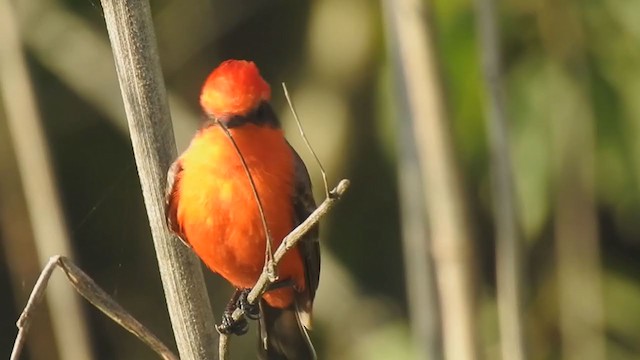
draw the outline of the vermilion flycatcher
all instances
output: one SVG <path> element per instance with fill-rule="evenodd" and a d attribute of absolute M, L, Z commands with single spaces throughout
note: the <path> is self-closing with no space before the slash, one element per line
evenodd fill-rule
<path fill-rule="evenodd" d="M 269 104 L 270 88 L 251 61 L 229 60 L 224 62 L 208 76 L 199 99 L 207 121 L 195 136 L 189 147 L 170 168 L 168 176 L 166 215 L 169 228 L 194 250 L 207 266 L 230 282 L 237 290 L 228 307 L 220 329 L 225 332 L 246 333 L 246 323 L 232 324 L 229 315 L 235 306 L 247 307 L 248 316 L 258 317 L 257 310 L 250 308 L 246 300 L 247 290 L 254 286 L 264 267 L 266 242 L 261 215 L 249 180 L 236 149 L 221 127 L 226 127 L 237 145 L 254 181 L 272 239 L 274 251 L 286 235 L 304 220 L 315 208 L 308 172 L 302 160 L 286 140 L 277 117 Z M 315 354 L 306 330 L 311 328 L 312 306 L 319 280 L 320 262 L 317 226 L 290 251 L 284 256 L 277 269 L 279 285 L 265 293 L 259 305 L 261 354 L 268 359 L 315 359 Z"/>

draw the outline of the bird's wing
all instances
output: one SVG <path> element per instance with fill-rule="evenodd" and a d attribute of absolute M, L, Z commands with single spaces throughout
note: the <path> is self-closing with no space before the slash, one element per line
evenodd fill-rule
<path fill-rule="evenodd" d="M 316 224 L 304 237 L 298 244 L 298 248 L 303 261 L 305 270 L 306 290 L 300 294 L 297 303 L 298 309 L 302 324 L 309 329 L 311 328 L 311 321 L 310 317 L 313 301 L 318 287 L 320 272 L 319 226 Z M 297 226 L 303 222 L 316 208 L 316 204 L 313 197 L 310 178 L 304 162 L 291 146 L 294 157 L 295 167 L 295 186 L 293 195 L 294 213 L 294 225 Z"/>
<path fill-rule="evenodd" d="M 180 161 L 178 158 L 170 167 L 167 176 L 167 184 L 165 190 L 165 213 L 167 228 L 174 233 L 187 247 L 191 247 L 186 238 L 182 229 L 177 220 L 177 209 L 179 200 L 176 193 L 179 182 L 180 174 L 182 171 L 182 166 Z"/>

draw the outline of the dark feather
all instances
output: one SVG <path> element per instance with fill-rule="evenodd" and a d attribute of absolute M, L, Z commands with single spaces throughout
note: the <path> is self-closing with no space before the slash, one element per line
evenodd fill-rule
<path fill-rule="evenodd" d="M 319 226 L 315 225 L 298 243 L 298 247 L 304 263 L 306 279 L 306 291 L 300 295 L 298 305 L 300 309 L 310 313 L 312 305 L 319 282 L 320 270 Z M 316 204 L 313 197 L 311 181 L 306 166 L 295 150 L 291 147 L 294 156 L 295 168 L 295 185 L 293 197 L 294 213 L 294 225 L 297 226 L 307 219 L 310 214 L 316 209 Z"/>
<path fill-rule="evenodd" d="M 301 323 L 296 309 L 294 305 L 284 309 L 275 308 L 270 306 L 264 300 L 260 300 L 260 338 L 259 359 L 264 360 L 314 360 L 317 358 L 313 347 L 306 331 Z"/>
<path fill-rule="evenodd" d="M 167 228 L 176 235 L 187 247 L 191 247 L 186 238 L 177 220 L 177 214 L 178 200 L 176 193 L 179 183 L 180 174 L 182 170 L 182 166 L 180 161 L 178 158 L 170 167 L 167 176 L 167 184 L 165 188 L 165 213 Z"/>
<path fill-rule="evenodd" d="M 306 286 L 305 290 L 296 294 L 295 302 L 290 307 L 283 309 L 274 308 L 268 305 L 263 299 L 260 303 L 261 316 L 260 321 L 260 359 L 273 360 L 311 360 L 316 359 L 315 351 L 306 330 L 311 328 L 311 314 L 314 298 L 318 287 L 320 270 L 319 228 L 316 224 L 299 242 L 297 246 L 303 261 L 305 273 Z M 292 198 L 292 202 L 294 209 L 294 226 L 298 226 L 317 208 L 312 194 L 310 178 L 304 163 L 295 150 L 291 147 L 294 158 L 295 168 L 294 179 L 294 190 Z"/>

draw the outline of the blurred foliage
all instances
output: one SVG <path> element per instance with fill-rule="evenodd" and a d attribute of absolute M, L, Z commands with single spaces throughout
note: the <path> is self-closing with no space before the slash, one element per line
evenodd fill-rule
<path fill-rule="evenodd" d="M 352 189 L 323 226 L 322 242 L 327 255 L 335 258 L 337 269 L 324 271 L 319 292 L 317 327 L 313 335 L 322 359 L 410 359 L 408 317 L 405 298 L 396 179 L 394 117 L 389 110 L 392 94 L 379 3 L 362 0 L 204 2 L 193 0 L 181 2 L 152 1 L 166 85 L 197 115 L 197 98 L 201 83 L 210 70 L 227 57 L 254 59 L 272 85 L 276 108 L 283 118 L 288 134 L 313 173 L 317 199 L 323 195 L 317 170 L 298 139 L 278 86 L 286 80 L 311 140 L 329 171 L 330 182 L 345 176 L 352 180 Z M 560 359 L 556 278 L 553 241 L 553 150 L 549 109 L 551 103 L 574 103 L 594 113 L 596 136 L 596 205 L 602 261 L 608 359 L 640 358 L 640 293 L 640 101 L 640 2 L 613 0 L 572 1 L 583 32 L 579 38 L 544 23 L 545 12 L 554 11 L 553 2 L 510 0 L 499 4 L 512 155 L 521 222 L 526 236 L 525 261 L 526 337 L 532 359 Z M 128 135 L 65 80 L 27 45 L 27 54 L 79 265 L 130 311 L 170 344 L 172 338 Z M 477 241 L 479 318 L 483 352 L 490 359 L 498 357 L 493 236 L 481 70 L 472 1 L 436 0 L 431 16 L 435 25 L 444 86 L 458 155 L 464 172 L 473 225 Z M 154 355 L 130 335 L 87 305 L 98 359 L 154 359 Z M 14 325 L 22 306 L 14 299 L 25 297 L 38 274 L 11 282 L 6 254 L 0 246 L 0 357 L 6 358 L 15 332 Z M 56 5 L 85 20 L 107 41 L 98 1 L 69 0 Z M 547 45 L 554 41 L 580 48 L 584 55 L 580 87 L 574 81 L 576 74 L 562 66 Z M 207 275 L 217 315 L 231 290 L 213 275 Z M 254 351 L 255 339 L 248 335 L 231 343 L 234 358 L 244 358 Z M 354 317 L 367 326 L 335 332 Z M 353 293 L 324 293 L 333 290 L 336 283 L 350 284 Z M 173 119 L 196 129 L 199 117 Z M 9 231 L 1 231 L 2 241 L 25 241 L 29 238 L 9 238 Z M 16 172 L 3 172 L 0 177 L 16 177 Z M 329 273 L 347 277 L 332 279 Z M 2 121 L 0 132 L 7 132 Z"/>

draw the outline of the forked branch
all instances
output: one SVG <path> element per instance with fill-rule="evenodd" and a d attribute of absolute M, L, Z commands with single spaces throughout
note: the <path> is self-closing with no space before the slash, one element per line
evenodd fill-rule
<path fill-rule="evenodd" d="M 325 199 L 309 217 L 284 238 L 282 242 L 274 254 L 274 265 L 277 266 L 280 261 L 288 251 L 297 245 L 297 244 L 310 229 L 319 223 L 320 219 L 328 213 L 347 190 L 350 184 L 349 179 L 342 179 L 334 189 L 329 192 L 329 196 Z M 247 299 L 250 304 L 255 304 L 265 292 L 269 286 L 273 281 L 269 276 L 267 271 L 263 271 L 255 285 L 249 293 Z M 227 347 L 228 341 L 227 335 L 220 333 L 219 346 L 219 359 L 224 360 L 228 351 Z M 236 308 L 232 315 L 234 322 L 239 320 L 244 316 L 244 312 L 241 308 Z"/>
<path fill-rule="evenodd" d="M 61 268 L 77 292 L 114 321 L 140 339 L 159 355 L 162 359 L 171 360 L 178 360 L 178 357 L 153 334 L 104 291 L 85 273 L 66 257 L 60 255 L 52 256 L 40 275 L 35 285 L 24 309 L 16 324 L 19 330 L 11 355 L 11 360 L 18 360 L 24 345 L 34 310 L 42 301 L 50 278 L 57 266 Z"/>
<path fill-rule="evenodd" d="M 60 255 L 52 256 L 40 275 L 33 289 L 26 306 L 16 324 L 19 330 L 14 345 L 10 360 L 18 360 L 24 346 L 34 310 L 42 301 L 50 278 L 56 267 L 60 267 L 63 271 L 76 291 L 111 319 L 143 341 L 163 359 L 170 360 L 178 360 L 177 356 L 150 331 L 130 314 L 69 259 Z M 350 183 L 348 179 L 342 179 L 329 195 L 307 219 L 286 236 L 274 254 L 274 262 L 276 266 L 286 253 L 295 246 L 302 237 L 326 215 L 346 191 Z M 248 296 L 248 301 L 254 305 L 273 281 L 265 270 Z M 220 335 L 220 359 L 224 359 L 227 353 L 227 335 Z M 233 319 L 237 321 L 245 315 L 241 309 L 236 309 L 233 314 Z"/>
<path fill-rule="evenodd" d="M 321 218 L 334 206 L 347 189 L 350 183 L 348 179 L 343 179 L 333 190 L 329 191 L 326 173 L 319 159 L 306 136 L 287 89 L 286 84 L 282 83 L 284 93 L 301 135 L 307 147 L 314 157 L 322 175 L 326 197 L 322 204 L 303 222 L 284 238 L 275 253 L 272 253 L 271 238 L 262 204 L 252 176 L 244 157 L 230 132 L 222 122 L 217 122 L 235 148 L 249 181 L 257 204 L 266 236 L 266 247 L 265 266 L 259 278 L 247 297 L 249 303 L 254 306 L 269 286 L 277 280 L 276 272 L 278 263 L 287 252 L 294 247 L 307 232 L 318 223 Z M 226 334 L 220 333 L 219 344 L 219 360 L 226 360 L 228 353 L 228 338 Z M 238 322 L 244 315 L 244 311 L 240 308 L 236 308 L 232 314 L 233 321 Z"/>

